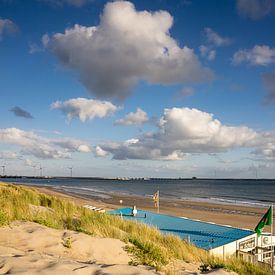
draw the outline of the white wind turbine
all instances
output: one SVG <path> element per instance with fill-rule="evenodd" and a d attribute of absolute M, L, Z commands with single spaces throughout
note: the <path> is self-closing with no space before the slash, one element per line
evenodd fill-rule
<path fill-rule="evenodd" d="M 67 168 L 70 170 L 70 177 L 72 177 L 73 173 L 73 167 L 72 166 L 70 167 Z"/>

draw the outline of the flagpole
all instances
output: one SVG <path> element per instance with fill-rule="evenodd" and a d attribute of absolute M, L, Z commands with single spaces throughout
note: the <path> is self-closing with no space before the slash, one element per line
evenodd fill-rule
<path fill-rule="evenodd" d="M 271 251 L 272 249 L 271 257 L 272 255 L 271 262 L 272 274 L 274 274 L 274 253 L 273 238 L 273 202 L 272 205 L 272 209 L 271 213 L 272 211 L 271 215 L 272 214 L 271 218 L 272 216 L 271 231 Z"/>
<path fill-rule="evenodd" d="M 159 212 L 159 203 L 160 199 L 159 194 L 159 189 L 157 192 L 158 202 L 158 206 L 157 204 L 158 208 L 158 214 Z"/>

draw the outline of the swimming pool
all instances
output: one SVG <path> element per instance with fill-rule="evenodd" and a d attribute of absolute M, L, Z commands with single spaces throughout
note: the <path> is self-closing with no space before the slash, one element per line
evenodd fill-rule
<path fill-rule="evenodd" d="M 108 212 L 113 215 L 122 215 L 124 219 L 135 220 L 156 227 L 164 234 L 173 234 L 178 236 L 182 239 L 188 240 L 198 247 L 208 250 L 215 248 L 248 236 L 254 234 L 254 231 L 245 230 L 232 227 L 219 225 L 188 219 L 172 216 L 154 213 L 149 211 L 139 210 L 138 211 L 137 217 L 132 217 L 132 208 L 122 208 L 114 210 Z"/>

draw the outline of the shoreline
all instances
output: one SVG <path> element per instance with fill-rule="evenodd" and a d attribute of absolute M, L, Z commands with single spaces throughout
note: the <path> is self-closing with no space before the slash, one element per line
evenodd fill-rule
<path fill-rule="evenodd" d="M 160 213 L 197 220 L 205 222 L 245 229 L 254 231 L 254 229 L 267 209 L 257 207 L 247 206 L 242 206 L 230 204 L 215 203 L 201 202 L 188 200 L 187 201 L 172 199 L 160 199 Z M 107 196 L 106 198 L 92 195 L 81 195 L 61 190 L 57 190 L 53 187 L 49 187 L 33 185 L 19 184 L 19 185 L 33 188 L 45 194 L 58 196 L 67 199 L 69 199 L 75 203 L 82 206 L 86 204 L 110 210 L 119 208 L 137 206 L 137 208 L 154 212 L 157 211 L 151 198 L 132 195 L 106 193 L 102 192 L 103 195 Z M 270 232 L 270 230 L 267 226 L 263 232 Z M 120 204 L 120 200 L 122 200 L 123 204 Z M 273 223 L 273 229 L 275 229 L 275 225 Z"/>

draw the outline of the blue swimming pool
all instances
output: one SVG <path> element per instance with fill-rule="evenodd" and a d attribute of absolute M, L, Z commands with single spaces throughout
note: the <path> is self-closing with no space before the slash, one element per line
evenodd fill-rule
<path fill-rule="evenodd" d="M 122 215 L 124 219 L 135 220 L 153 226 L 157 227 L 162 233 L 167 234 L 173 234 L 178 236 L 182 239 L 188 240 L 196 246 L 207 250 L 224 245 L 255 233 L 251 231 L 225 226 L 187 219 L 178 217 L 154 213 L 148 211 L 138 210 L 138 214 L 135 218 L 131 216 L 132 208 L 121 208 L 116 210 L 108 212 L 113 215 Z"/>

